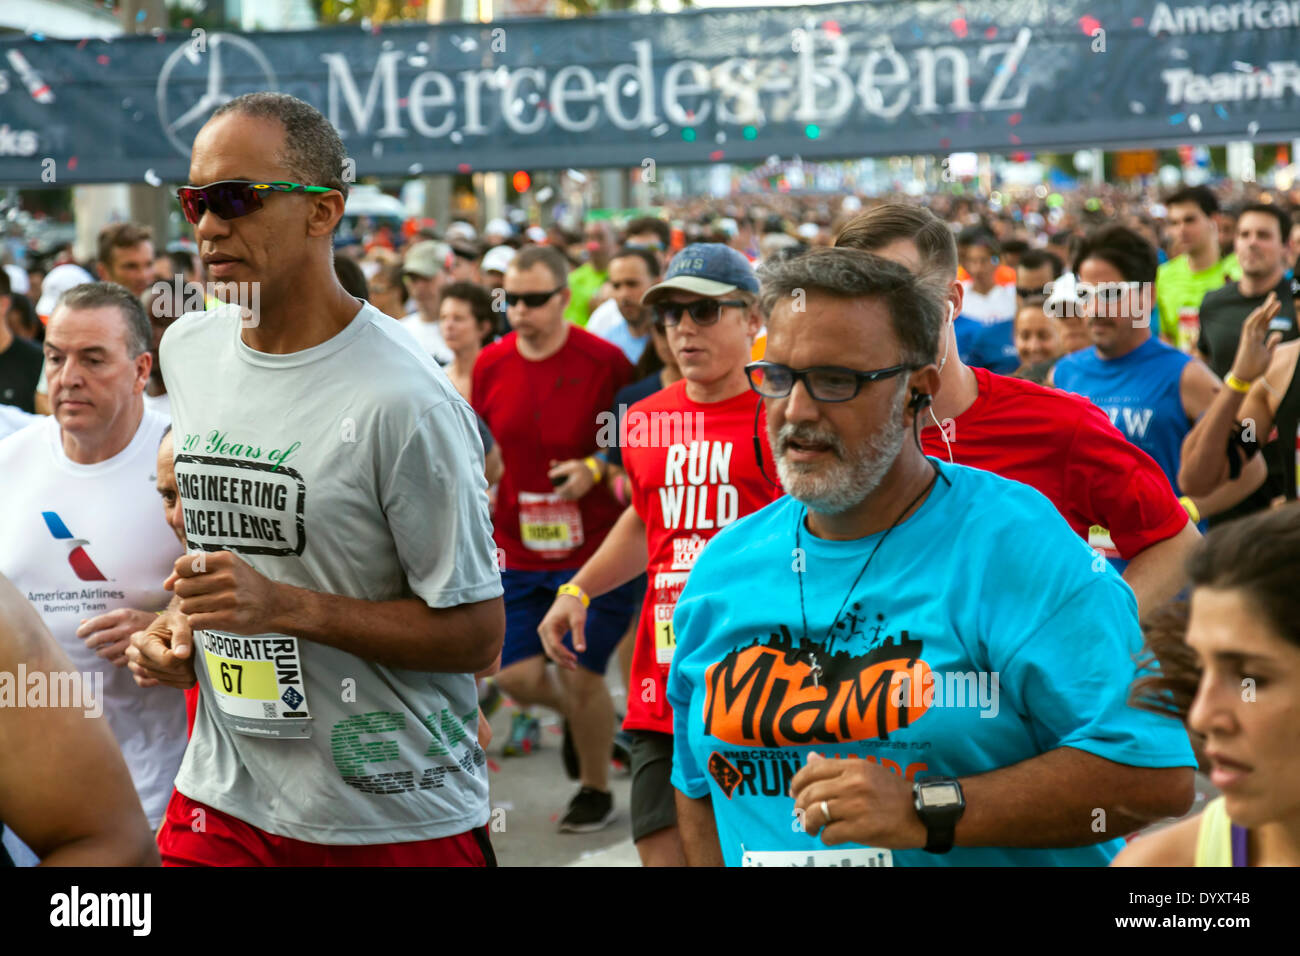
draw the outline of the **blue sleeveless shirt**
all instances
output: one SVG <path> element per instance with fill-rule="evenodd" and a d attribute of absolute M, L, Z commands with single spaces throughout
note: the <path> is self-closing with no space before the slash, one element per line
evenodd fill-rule
<path fill-rule="evenodd" d="M 1182 404 L 1179 385 L 1182 374 L 1191 357 L 1153 337 L 1119 359 L 1102 359 L 1093 347 L 1065 356 L 1057 364 L 1053 373 L 1056 386 L 1087 398 L 1104 411 L 1123 435 L 1153 458 L 1165 473 L 1176 495 L 1182 495 L 1177 483 L 1181 444 L 1192 425 Z"/>

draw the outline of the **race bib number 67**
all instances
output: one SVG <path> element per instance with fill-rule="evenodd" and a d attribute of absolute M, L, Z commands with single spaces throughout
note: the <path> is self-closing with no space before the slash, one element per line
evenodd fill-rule
<path fill-rule="evenodd" d="M 198 636 L 211 689 L 223 723 L 232 731 L 250 736 L 280 738 L 302 738 L 311 736 L 310 717 L 297 639 L 282 635 L 243 636 L 214 631 L 199 631 Z"/>

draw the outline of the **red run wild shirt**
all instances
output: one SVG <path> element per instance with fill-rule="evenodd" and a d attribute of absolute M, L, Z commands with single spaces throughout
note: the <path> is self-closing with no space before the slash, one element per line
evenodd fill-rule
<path fill-rule="evenodd" d="M 575 502 L 559 498 L 547 475 L 551 463 L 584 458 L 598 451 L 597 437 L 619 390 L 633 379 L 633 368 L 619 348 L 571 324 L 565 343 L 556 354 L 538 362 L 525 359 L 517 350 L 515 331 L 481 351 L 472 374 L 472 404 L 501 448 L 504 466 L 494 518 L 494 539 L 504 555 L 500 570 L 540 571 L 579 568 L 593 553 L 623 511 L 602 483 Z"/>
<path fill-rule="evenodd" d="M 1189 519 L 1155 460 L 1126 440 L 1099 408 L 1080 396 L 973 367 L 980 394 L 968 410 L 943 424 L 956 463 L 985 470 L 1030 486 L 1044 494 L 1085 542 L 1093 525 L 1108 528 L 1119 557 L 1127 561 L 1146 548 L 1179 533 Z M 948 448 L 939 427 L 922 431 L 924 453 L 948 461 Z"/>
<path fill-rule="evenodd" d="M 666 695 L 666 680 L 676 643 L 672 623 L 676 603 L 696 559 L 708 541 L 724 527 L 779 498 L 784 492 L 761 475 L 754 451 L 755 412 L 760 396 L 749 390 L 720 402 L 702 404 L 688 399 L 683 379 L 635 404 L 627 412 L 623 461 L 633 487 L 632 503 L 647 528 L 648 584 L 637 630 L 624 728 L 673 734 L 673 717 Z M 760 413 L 758 428 L 767 474 L 775 480 L 776 470 L 768 443 L 765 413 Z"/>

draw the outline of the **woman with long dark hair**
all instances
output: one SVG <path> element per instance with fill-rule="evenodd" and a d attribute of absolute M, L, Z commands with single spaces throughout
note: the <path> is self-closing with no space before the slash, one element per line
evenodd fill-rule
<path fill-rule="evenodd" d="M 1292 504 L 1228 523 L 1211 531 L 1188 563 L 1192 595 L 1187 605 L 1168 605 L 1144 625 L 1148 663 L 1158 668 L 1134 683 L 1132 703 L 1183 718 L 1210 770 L 1210 780 L 1222 793 L 1199 814 L 1129 844 L 1111 865 L 1148 866 L 1300 866 L 1300 586 L 1300 504 Z"/>

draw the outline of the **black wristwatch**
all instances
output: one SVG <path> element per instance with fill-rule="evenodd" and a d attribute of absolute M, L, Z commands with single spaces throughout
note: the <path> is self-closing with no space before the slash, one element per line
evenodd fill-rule
<path fill-rule="evenodd" d="M 966 805 L 960 782 L 953 777 L 935 777 L 925 780 L 919 780 L 913 785 L 914 806 L 918 815 L 927 828 L 927 840 L 924 851 L 939 854 L 946 853 L 953 847 L 955 826 L 963 814 Z"/>

